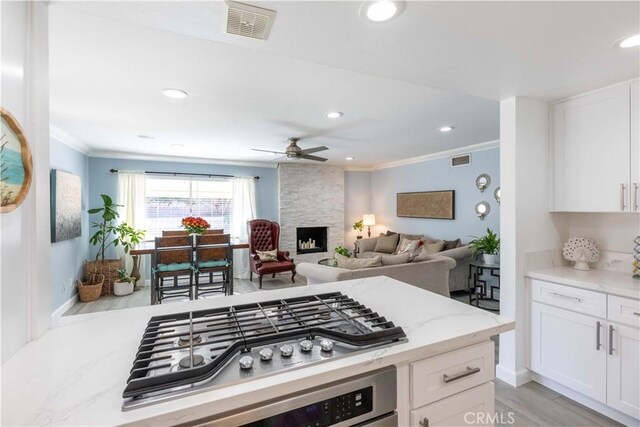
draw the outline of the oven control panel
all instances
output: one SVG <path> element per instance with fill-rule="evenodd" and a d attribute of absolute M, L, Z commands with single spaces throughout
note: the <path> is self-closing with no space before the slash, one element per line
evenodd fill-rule
<path fill-rule="evenodd" d="M 265 427 L 288 426 L 321 427 L 331 426 L 373 411 L 373 387 L 370 386 L 365 388 L 361 389 L 325 400 L 301 407 L 245 425 L 244 427 Z"/>

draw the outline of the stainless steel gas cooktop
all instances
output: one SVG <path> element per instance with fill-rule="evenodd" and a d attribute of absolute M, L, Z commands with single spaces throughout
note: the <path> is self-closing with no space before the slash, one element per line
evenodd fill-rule
<path fill-rule="evenodd" d="M 402 329 L 367 307 L 339 292 L 329 293 L 152 317 L 147 325 L 123 394 L 125 410 L 192 393 L 228 385 L 345 356 L 360 351 L 405 340 L 406 336 Z"/>

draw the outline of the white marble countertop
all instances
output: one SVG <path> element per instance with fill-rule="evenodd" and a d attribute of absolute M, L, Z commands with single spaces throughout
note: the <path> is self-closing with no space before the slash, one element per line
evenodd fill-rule
<path fill-rule="evenodd" d="M 421 359 L 486 340 L 491 336 L 513 329 L 515 322 L 499 316 L 386 277 L 375 277 L 327 284 L 257 292 L 190 302 L 144 307 L 64 318 L 63 325 L 49 331 L 39 339 L 28 344 L 2 366 L 2 425 L 116 425 L 129 424 L 158 426 L 175 424 L 225 412 L 253 403 L 287 394 L 390 365 L 397 365 Z M 122 394 L 135 353 L 149 317 L 155 315 L 327 292 L 340 291 L 368 306 L 403 328 L 408 338 L 406 342 L 233 385 L 125 412 L 121 411 Z"/>
<path fill-rule="evenodd" d="M 640 280 L 633 279 L 630 273 L 603 269 L 595 269 L 587 271 L 576 270 L 571 267 L 565 266 L 557 266 L 553 267 L 533 270 L 526 273 L 527 277 L 599 292 L 619 296 L 637 299 L 640 299 Z"/>

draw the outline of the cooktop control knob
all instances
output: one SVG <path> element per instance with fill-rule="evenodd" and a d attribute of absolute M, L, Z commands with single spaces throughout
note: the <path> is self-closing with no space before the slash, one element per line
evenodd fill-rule
<path fill-rule="evenodd" d="M 328 339 L 322 339 L 320 343 L 320 348 L 321 346 L 322 351 L 329 352 L 331 352 L 333 348 L 334 344 L 332 340 Z"/>
<path fill-rule="evenodd" d="M 273 351 L 269 348 L 264 348 L 259 351 L 260 359 L 264 361 L 268 361 L 272 359 L 273 353 Z"/>
<path fill-rule="evenodd" d="M 304 340 L 300 342 L 300 347 L 303 352 L 309 352 L 312 350 L 313 346 L 313 342 L 309 340 Z"/>
<path fill-rule="evenodd" d="M 284 357 L 291 357 L 291 356 L 293 353 L 293 346 L 289 344 L 285 344 L 280 347 L 281 356 Z"/>
<path fill-rule="evenodd" d="M 241 357 L 239 360 L 239 364 L 241 369 L 251 369 L 253 365 L 254 361 L 253 357 L 249 355 L 248 355 Z"/>

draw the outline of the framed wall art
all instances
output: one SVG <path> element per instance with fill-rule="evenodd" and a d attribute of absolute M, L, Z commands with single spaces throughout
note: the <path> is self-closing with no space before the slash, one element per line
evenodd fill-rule
<path fill-rule="evenodd" d="M 33 165 L 32 155 L 25 135 L 20 125 L 13 115 L 4 108 L 0 107 L 1 122 L 0 127 L 0 213 L 6 213 L 14 210 L 23 202 L 27 195 L 31 184 Z"/>
<path fill-rule="evenodd" d="M 80 176 L 55 169 L 51 171 L 51 242 L 58 242 L 74 238 L 81 236 L 82 228 L 81 182 Z"/>
<path fill-rule="evenodd" d="M 418 218 L 442 219 L 451 220 L 455 219 L 455 190 L 448 190 L 446 191 L 436 191 L 397 193 L 397 217 Z"/>

